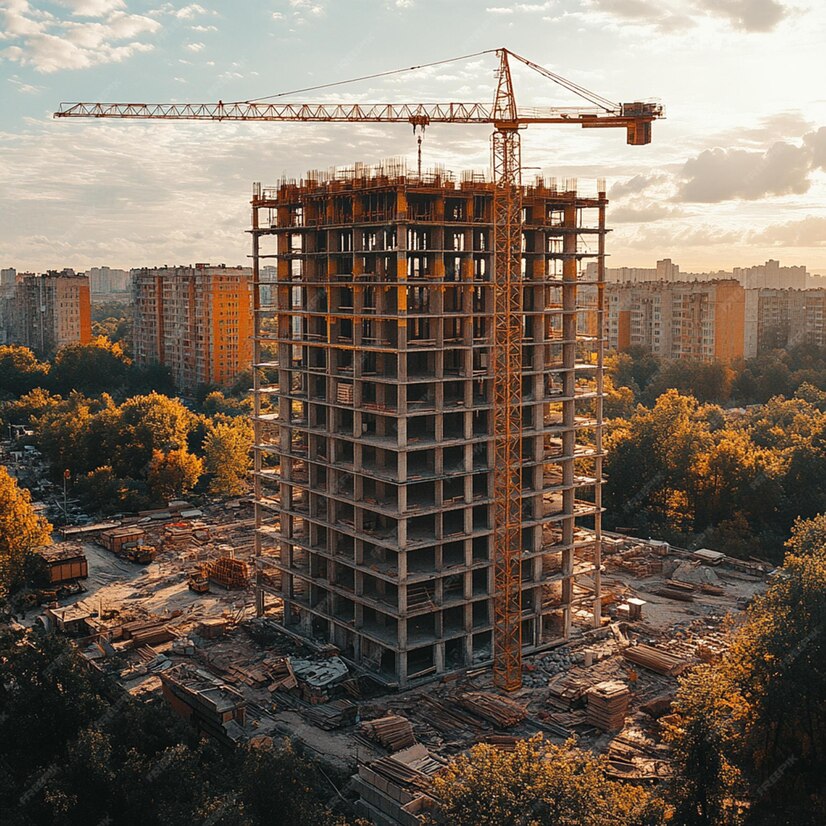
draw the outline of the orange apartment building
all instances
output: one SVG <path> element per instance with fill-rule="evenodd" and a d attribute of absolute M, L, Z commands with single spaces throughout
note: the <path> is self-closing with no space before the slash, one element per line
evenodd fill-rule
<path fill-rule="evenodd" d="M 179 391 L 193 394 L 199 387 L 222 386 L 230 383 L 251 366 L 253 319 L 251 268 L 197 264 L 193 267 L 145 268 L 131 271 L 134 308 L 133 348 L 136 362 L 140 365 L 162 364 L 169 367 Z"/>
<path fill-rule="evenodd" d="M 723 279 L 706 282 L 668 282 L 614 283 L 605 285 L 605 343 L 611 349 L 626 350 L 633 346 L 640 346 L 665 359 L 735 362 L 745 356 L 746 301 L 744 288 L 734 279 Z"/>

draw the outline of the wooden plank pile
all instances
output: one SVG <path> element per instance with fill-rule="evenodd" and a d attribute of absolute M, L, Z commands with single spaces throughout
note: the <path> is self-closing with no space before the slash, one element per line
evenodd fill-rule
<path fill-rule="evenodd" d="M 360 731 L 370 739 L 380 744 L 390 752 L 395 752 L 410 747 L 416 743 L 412 725 L 408 719 L 399 715 L 389 715 L 375 720 L 363 722 L 360 726 Z"/>
<path fill-rule="evenodd" d="M 313 705 L 303 710 L 304 716 L 314 725 L 325 730 L 332 730 L 352 725 L 355 721 L 357 706 L 349 700 L 339 699 L 329 703 Z"/>
<path fill-rule="evenodd" d="M 475 732 L 482 732 L 487 726 L 483 725 L 478 717 L 469 713 L 455 704 L 441 701 L 424 693 L 420 698 L 420 718 L 428 725 L 444 733 L 448 733 L 457 730 L 467 730 Z"/>
<path fill-rule="evenodd" d="M 134 647 L 149 646 L 170 641 L 178 635 L 168 627 L 165 620 L 156 619 L 154 620 L 139 620 L 125 623 L 120 628 L 122 637 L 127 640 L 131 640 Z"/>
<path fill-rule="evenodd" d="M 617 680 L 610 680 L 596 684 L 587 693 L 586 721 L 590 724 L 603 731 L 613 731 L 623 728 L 630 701 L 630 692 L 626 684 Z"/>
<path fill-rule="evenodd" d="M 587 691 L 591 687 L 591 683 L 583 679 L 578 678 L 565 672 L 561 672 L 549 679 L 548 684 L 549 694 L 548 699 L 549 705 L 566 710 L 582 705 L 582 699 Z"/>
<path fill-rule="evenodd" d="M 668 579 L 663 586 L 657 589 L 654 593 L 674 600 L 688 602 L 694 600 L 694 594 L 695 588 L 691 584 L 672 579 Z"/>
<path fill-rule="evenodd" d="M 458 702 L 462 707 L 498 728 L 509 728 L 524 720 L 527 715 L 525 707 L 510 698 L 487 692 L 470 692 L 459 695 Z"/>
<path fill-rule="evenodd" d="M 224 556 L 208 563 L 208 573 L 211 580 L 227 589 L 239 589 L 246 588 L 249 584 L 249 567 L 245 561 L 228 556 Z"/>
<path fill-rule="evenodd" d="M 491 734 L 486 734 L 478 742 L 490 745 L 502 751 L 511 752 L 515 751 L 516 745 L 521 738 L 515 735 Z"/>
<path fill-rule="evenodd" d="M 672 654 L 658 647 L 641 644 L 627 647 L 623 652 L 623 656 L 628 661 L 646 668 L 660 674 L 671 676 L 677 675 L 689 665 L 688 661 Z"/>

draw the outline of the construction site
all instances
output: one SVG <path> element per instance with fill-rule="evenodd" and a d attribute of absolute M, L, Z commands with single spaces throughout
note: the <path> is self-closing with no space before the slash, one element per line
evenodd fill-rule
<path fill-rule="evenodd" d="M 89 666 L 111 675 L 127 693 L 140 699 L 160 696 L 202 733 L 228 748 L 245 744 L 262 748 L 287 736 L 328 765 L 353 777 L 340 793 L 375 824 L 420 824 L 419 816 L 435 804 L 429 789 L 433 775 L 476 742 L 511 750 L 517 740 L 539 734 L 558 744 L 575 735 L 580 746 L 608 756 L 610 776 L 638 783 L 656 783 L 670 776 L 670 752 L 661 735 L 681 673 L 696 663 L 714 661 L 726 651 L 726 628 L 768 584 L 772 566 L 730 558 L 711 550 L 692 551 L 612 533 L 602 535 L 601 612 L 595 625 L 592 610 L 573 606 L 569 638 L 557 637 L 555 644 L 525 646 L 519 689 L 508 693 L 497 690 L 489 658 L 450 668 L 406 688 L 388 686 L 389 677 L 327 639 L 326 626 L 302 633 L 299 623 L 284 623 L 280 599 L 267 594 L 267 615 L 257 617 L 254 566 L 259 563 L 253 501 L 244 498 L 195 510 L 184 503 L 114 522 L 67 529 L 66 542 L 44 553 L 52 565 L 52 581 L 81 583 L 80 590 L 20 619 L 70 637 Z"/>
<path fill-rule="evenodd" d="M 226 104 L 64 104 L 58 117 L 329 123 L 404 123 L 419 134 L 433 124 L 490 124 L 491 175 L 422 169 L 421 146 L 415 171 L 401 162 L 354 166 L 253 187 L 250 234 L 254 294 L 253 497 L 198 513 L 174 508 L 139 519 L 152 553 L 122 533 L 103 537 L 104 548 L 124 541 L 118 566 L 141 565 L 139 574 L 95 580 L 95 564 L 88 565 L 87 596 L 49 612 L 46 621 L 74 636 L 90 663 L 113 673 L 132 694 L 158 693 L 204 733 L 228 745 L 288 736 L 352 776 L 344 795 L 374 824 L 414 826 L 432 805 L 431 778 L 453 757 L 480 741 L 505 749 L 536 733 L 560 743 L 575 735 L 583 746 L 608 755 L 611 776 L 653 784 L 671 773 L 659 722 L 669 714 L 680 672 L 725 652 L 724 624 L 764 589 L 772 566 L 602 531 L 604 302 L 607 197 L 604 182 L 587 192 L 572 180 L 522 179 L 520 129 L 546 124 L 623 129 L 630 146 L 646 145 L 663 106 L 653 102 L 613 103 L 505 49 L 499 49 L 494 103 L 270 103 L 281 95 Z M 511 59 L 585 100 L 589 106 L 520 109 L 513 94 Z M 85 569 L 75 547 L 52 561 L 56 571 Z"/>

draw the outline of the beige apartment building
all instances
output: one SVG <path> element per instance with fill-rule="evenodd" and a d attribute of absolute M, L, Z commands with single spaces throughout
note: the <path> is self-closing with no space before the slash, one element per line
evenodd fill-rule
<path fill-rule="evenodd" d="M 614 283 L 605 285 L 605 306 L 604 333 L 606 345 L 615 350 L 626 350 L 633 346 L 640 346 L 665 359 L 734 362 L 744 357 L 745 313 L 745 291 L 736 280 L 727 279 L 707 282 L 668 282 Z"/>
<path fill-rule="evenodd" d="M 8 342 L 28 346 L 41 355 L 50 355 L 63 346 L 78 343 L 88 343 L 91 339 L 91 307 L 89 281 L 86 276 L 76 274 L 70 270 L 39 275 L 27 274 L 17 277 L 12 297 L 6 301 L 7 337 Z"/>

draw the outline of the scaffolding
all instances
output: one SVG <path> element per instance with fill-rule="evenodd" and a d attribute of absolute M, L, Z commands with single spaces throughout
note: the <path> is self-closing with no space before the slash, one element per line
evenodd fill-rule
<path fill-rule="evenodd" d="M 510 617 L 519 617 L 509 632 L 524 653 L 568 639 L 575 627 L 599 623 L 602 450 L 602 329 L 606 199 L 603 184 L 592 198 L 577 195 L 575 183 L 540 179 L 510 195 L 512 242 L 518 253 L 508 267 L 510 313 L 519 326 L 497 332 L 495 210 L 502 208 L 493 184 L 469 172 L 458 180 L 442 170 L 410 175 L 402 163 L 372 167 L 360 165 L 253 190 L 251 235 L 255 297 L 255 469 L 257 606 L 260 614 L 282 609 L 281 622 L 299 633 L 335 644 L 347 658 L 400 687 L 449 671 L 493 662 L 496 616 L 506 575 Z M 494 547 L 496 526 L 505 524 L 515 563 L 502 571 Z M 496 456 L 517 449 L 522 471 L 513 475 Z M 496 514 L 496 490 L 509 489 L 507 520 Z M 496 358 L 512 361 L 509 380 L 496 384 Z M 503 422 L 497 394 L 513 399 Z M 586 275 L 586 262 L 597 261 L 596 277 Z"/>

